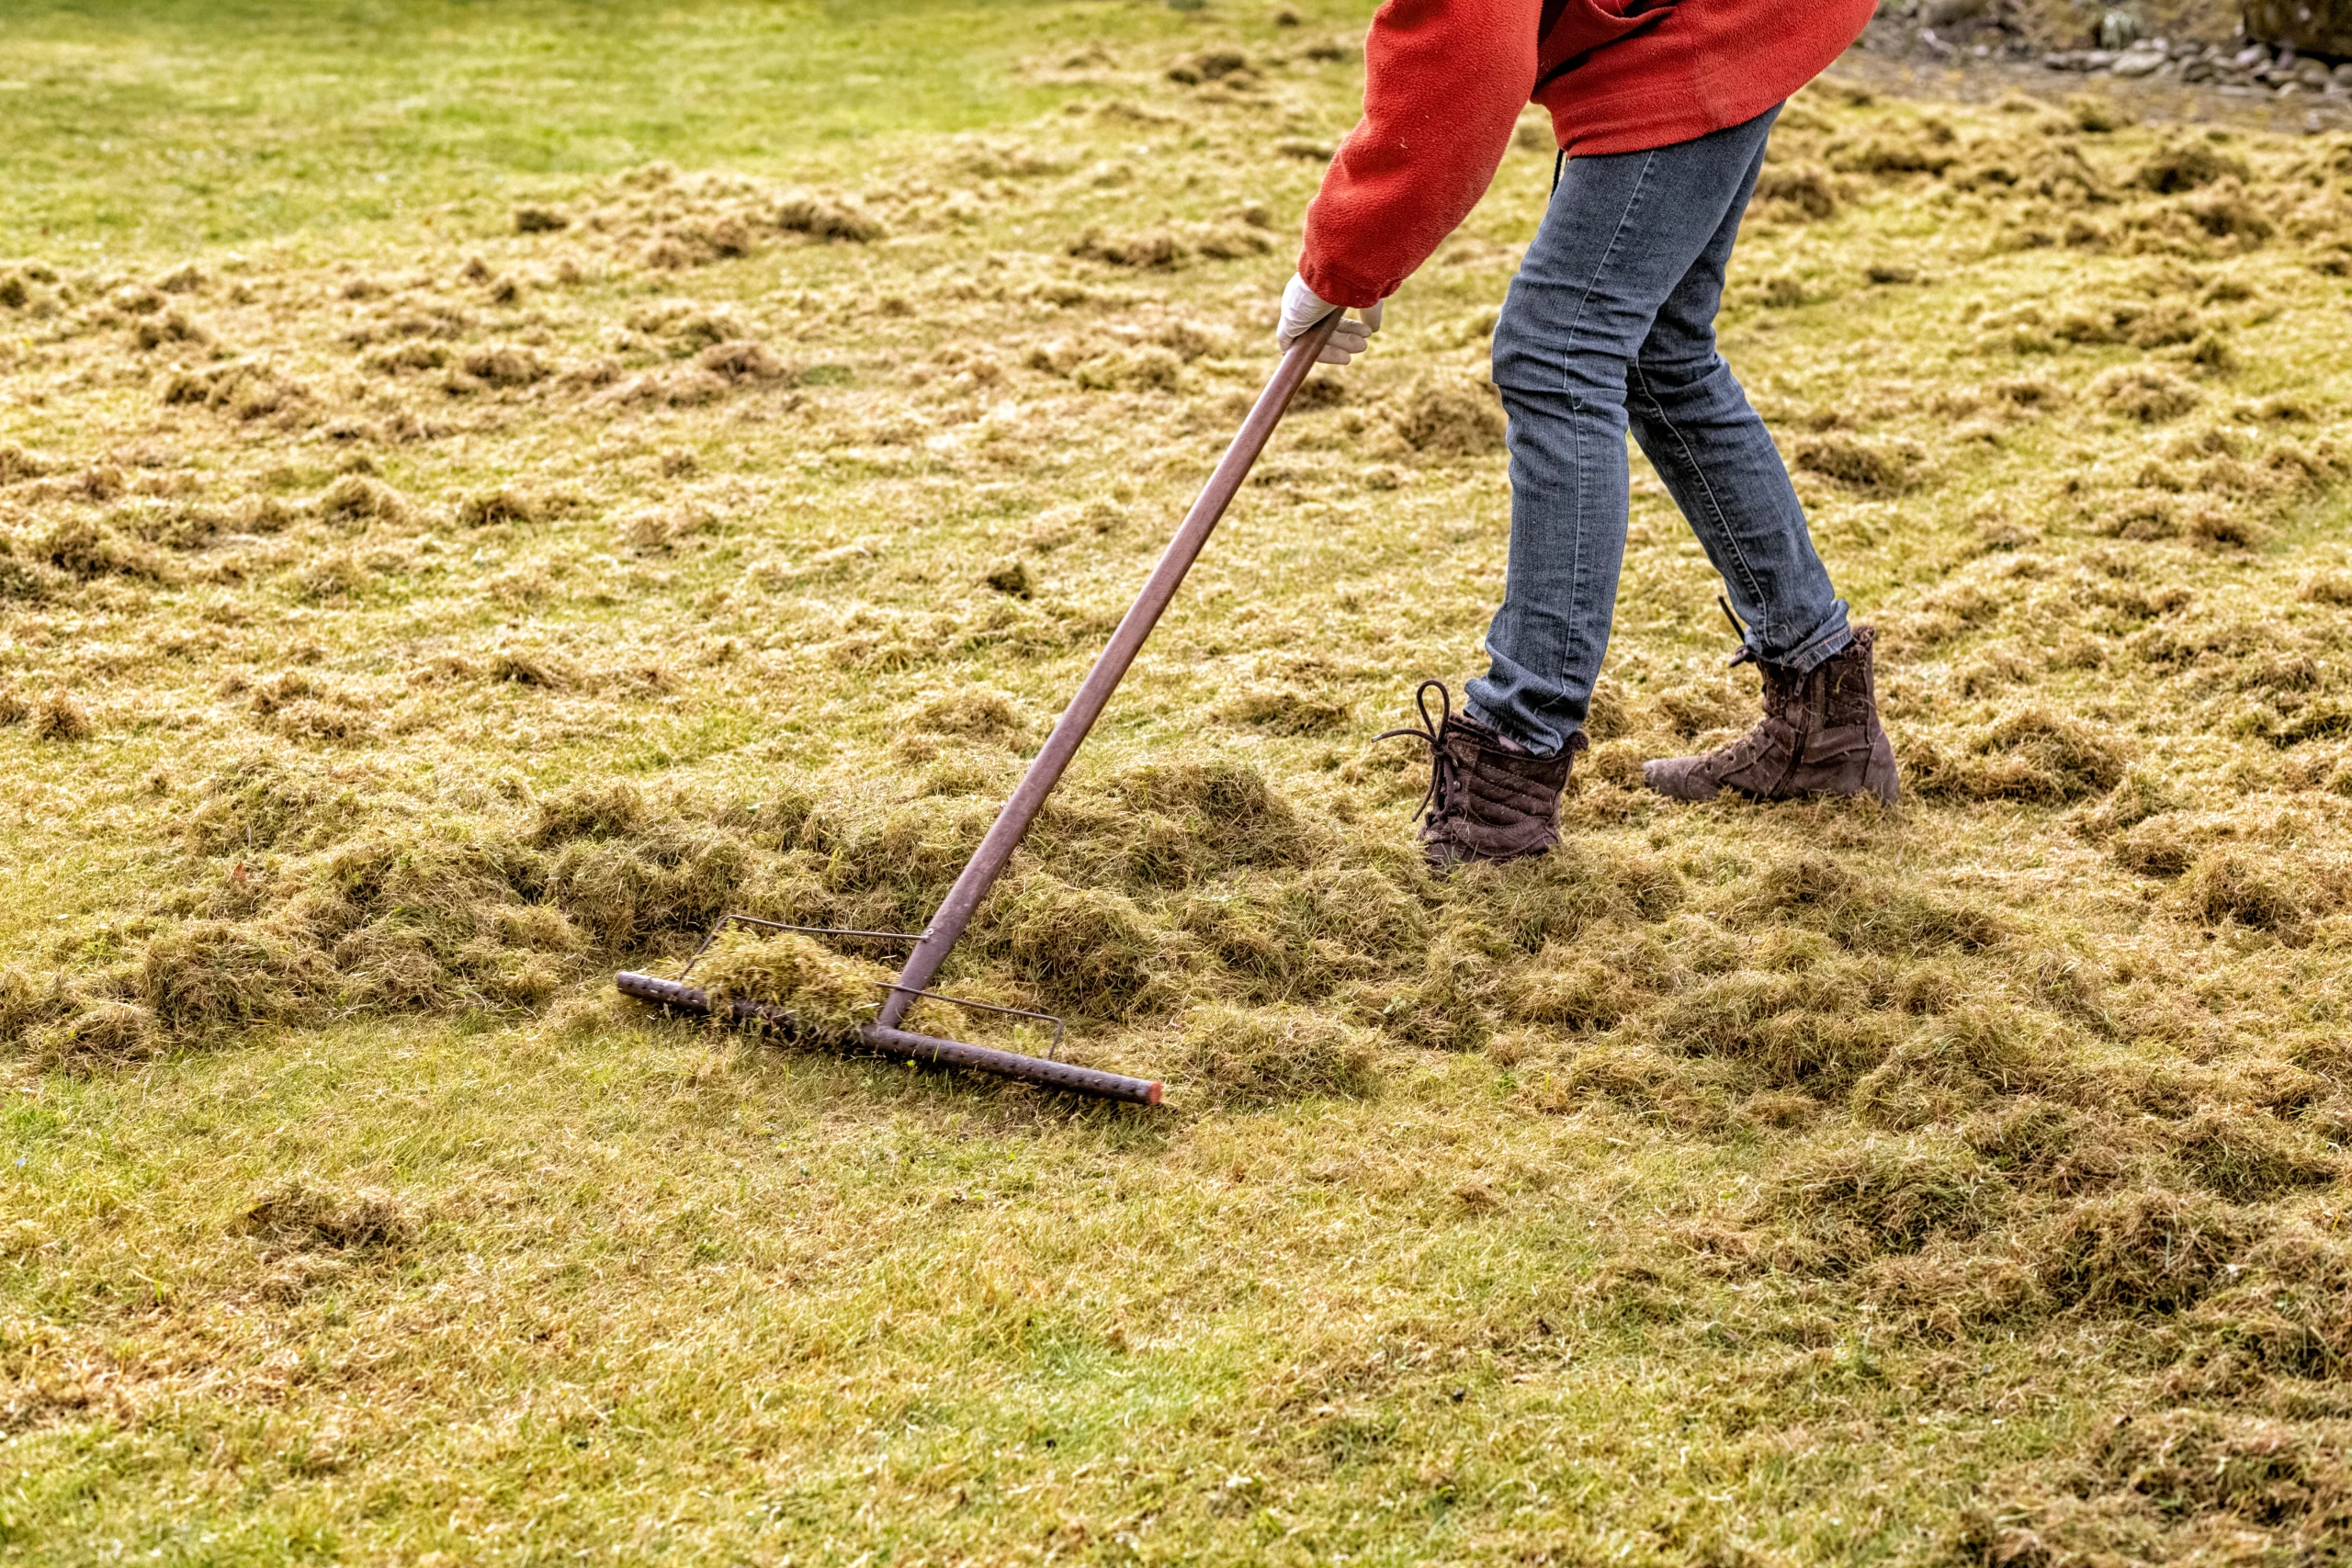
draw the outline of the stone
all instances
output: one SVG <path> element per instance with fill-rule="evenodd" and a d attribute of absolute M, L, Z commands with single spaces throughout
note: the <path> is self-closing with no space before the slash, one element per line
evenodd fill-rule
<path fill-rule="evenodd" d="M 2352 0 L 2245 0 L 2242 7 L 2245 29 L 2251 38 L 2301 52 L 2340 57 L 2352 56 Z"/>

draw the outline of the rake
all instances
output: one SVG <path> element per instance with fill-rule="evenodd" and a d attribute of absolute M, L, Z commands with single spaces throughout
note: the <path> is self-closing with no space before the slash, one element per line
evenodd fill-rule
<path fill-rule="evenodd" d="M 920 934 L 788 925 L 737 914 L 723 915 L 676 980 L 625 970 L 615 977 L 624 994 L 684 1011 L 707 1014 L 713 1010 L 709 992 L 687 982 L 694 964 L 729 922 L 839 939 L 909 944 L 911 949 L 895 982 L 886 983 L 876 1016 L 858 1031 L 863 1043 L 881 1055 L 924 1063 L 956 1066 L 1057 1089 L 1134 1103 L 1160 1104 L 1162 1084 L 1058 1061 L 1065 1023 L 1057 1017 L 944 995 L 928 988 L 1092 728 L 1226 511 L 1341 317 L 1336 310 L 1292 344 L 1138 594 L 932 919 Z M 922 998 L 1052 1024 L 1055 1043 L 1048 1056 L 1037 1057 L 910 1032 L 900 1026 L 913 1002 Z M 786 1010 L 739 998 L 729 1000 L 730 1023 L 790 1022 Z"/>

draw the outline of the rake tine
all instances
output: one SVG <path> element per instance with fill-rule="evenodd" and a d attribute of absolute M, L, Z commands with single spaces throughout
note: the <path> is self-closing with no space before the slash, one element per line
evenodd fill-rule
<path fill-rule="evenodd" d="M 1162 1101 L 1159 1082 L 868 1023 L 860 1032 L 866 1045 L 886 1055 L 935 1065 L 960 1066 L 1050 1088 L 1132 1103 L 1156 1105 Z M 709 993 L 704 988 L 637 972 L 624 971 L 616 976 L 617 988 L 627 995 L 684 1012 L 707 1015 L 713 1011 Z M 740 998 L 730 1000 L 729 1021 L 741 1024 L 765 1022 L 788 1027 L 794 1017 L 787 1010 Z"/>

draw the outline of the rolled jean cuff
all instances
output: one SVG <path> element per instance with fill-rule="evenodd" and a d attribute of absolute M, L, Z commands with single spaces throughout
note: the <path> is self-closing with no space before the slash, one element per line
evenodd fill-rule
<path fill-rule="evenodd" d="M 1807 673 L 1848 649 L 1854 637 L 1848 619 L 1848 603 L 1839 598 L 1834 602 L 1829 615 L 1801 646 L 1787 654 L 1775 656 L 1757 647 L 1751 637 L 1747 646 L 1753 657 L 1800 674 Z"/>
<path fill-rule="evenodd" d="M 1506 739 L 1530 756 L 1546 758 L 1557 756 L 1561 748 L 1557 746 L 1545 747 L 1465 694 L 1463 711 L 1464 716 Z"/>

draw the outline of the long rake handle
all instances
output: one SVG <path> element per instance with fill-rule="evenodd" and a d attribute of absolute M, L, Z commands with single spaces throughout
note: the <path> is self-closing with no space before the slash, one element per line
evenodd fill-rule
<path fill-rule="evenodd" d="M 910 992 L 927 988 L 1078 750 L 1230 503 L 1344 312 L 1335 310 L 1293 343 L 1140 592 L 912 952 L 868 1034 L 894 1032 L 913 999 Z"/>

